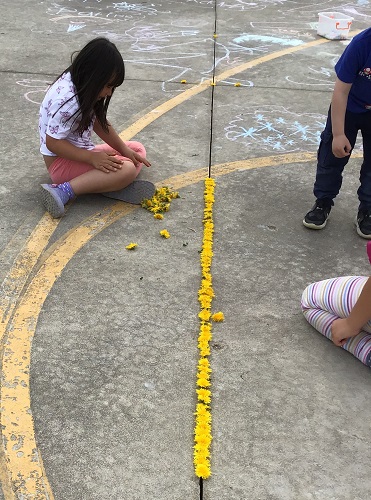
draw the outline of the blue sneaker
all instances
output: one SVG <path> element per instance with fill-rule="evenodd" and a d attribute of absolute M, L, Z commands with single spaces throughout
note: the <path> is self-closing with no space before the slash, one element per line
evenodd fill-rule
<path fill-rule="evenodd" d="M 62 217 L 65 213 L 65 209 L 64 205 L 69 199 L 68 195 L 61 190 L 57 185 L 47 184 L 42 184 L 42 201 L 43 205 L 53 218 L 58 218 Z"/>

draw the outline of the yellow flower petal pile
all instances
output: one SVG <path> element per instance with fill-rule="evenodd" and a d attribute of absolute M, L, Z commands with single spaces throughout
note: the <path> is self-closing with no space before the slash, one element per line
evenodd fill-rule
<path fill-rule="evenodd" d="M 144 199 L 141 204 L 142 207 L 153 213 L 156 219 L 163 219 L 163 213 L 168 211 L 172 200 L 179 197 L 179 193 L 171 191 L 169 187 L 166 186 L 156 189 L 154 196 L 150 199 Z"/>
<path fill-rule="evenodd" d="M 198 340 L 199 357 L 197 377 L 197 387 L 196 392 L 198 401 L 195 414 L 196 418 L 194 433 L 194 461 L 195 473 L 197 477 L 204 479 L 208 478 L 211 473 L 210 460 L 210 447 L 212 439 L 211 426 L 211 412 L 210 405 L 211 401 L 210 378 L 211 370 L 209 361 L 210 349 L 210 342 L 212 338 L 211 313 L 211 305 L 214 294 L 212 284 L 211 268 L 213 252 L 212 253 L 214 228 L 213 219 L 213 210 L 215 181 L 211 178 L 205 179 L 204 202 L 204 214 L 203 221 L 204 227 L 202 248 L 200 257 L 202 276 L 201 285 L 198 294 L 198 298 L 200 305 L 200 311 L 199 315 L 200 323 L 200 328 Z"/>

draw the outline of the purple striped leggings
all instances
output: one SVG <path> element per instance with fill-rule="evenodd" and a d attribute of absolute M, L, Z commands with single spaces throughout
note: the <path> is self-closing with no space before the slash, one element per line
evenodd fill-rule
<path fill-rule="evenodd" d="M 331 326 L 334 321 L 339 318 L 344 318 L 348 316 L 359 296 L 368 277 L 348 276 L 328 279 L 311 284 L 303 291 L 301 304 L 302 310 L 306 319 L 315 329 L 331 340 Z M 371 367 L 371 321 L 369 321 L 357 336 L 348 339 L 342 347 L 356 357 L 364 364 Z"/>

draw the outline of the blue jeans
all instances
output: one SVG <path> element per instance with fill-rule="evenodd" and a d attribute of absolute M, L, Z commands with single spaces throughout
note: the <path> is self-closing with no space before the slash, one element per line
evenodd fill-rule
<path fill-rule="evenodd" d="M 339 192 L 342 184 L 342 172 L 351 157 L 337 158 L 332 154 L 332 141 L 331 106 L 330 108 L 325 128 L 321 135 L 321 141 L 318 149 L 317 158 L 318 161 L 317 166 L 316 178 L 313 191 L 316 198 L 333 200 Z M 360 186 L 357 192 L 360 204 L 358 208 L 367 209 L 371 209 L 371 112 L 359 113 L 354 113 L 347 111 L 345 118 L 345 133 L 350 143 L 353 151 L 359 129 L 363 139 L 363 161 L 360 172 Z"/>

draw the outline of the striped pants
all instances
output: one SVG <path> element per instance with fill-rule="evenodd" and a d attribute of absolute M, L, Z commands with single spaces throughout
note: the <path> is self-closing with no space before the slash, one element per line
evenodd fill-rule
<path fill-rule="evenodd" d="M 367 277 L 350 276 L 328 279 L 311 284 L 303 291 L 301 304 L 302 310 L 306 319 L 315 329 L 331 340 L 331 326 L 334 320 L 347 317 L 361 293 L 362 289 L 368 278 Z M 357 336 L 348 339 L 342 347 L 356 357 L 364 364 L 371 367 L 371 321 L 369 321 Z"/>

